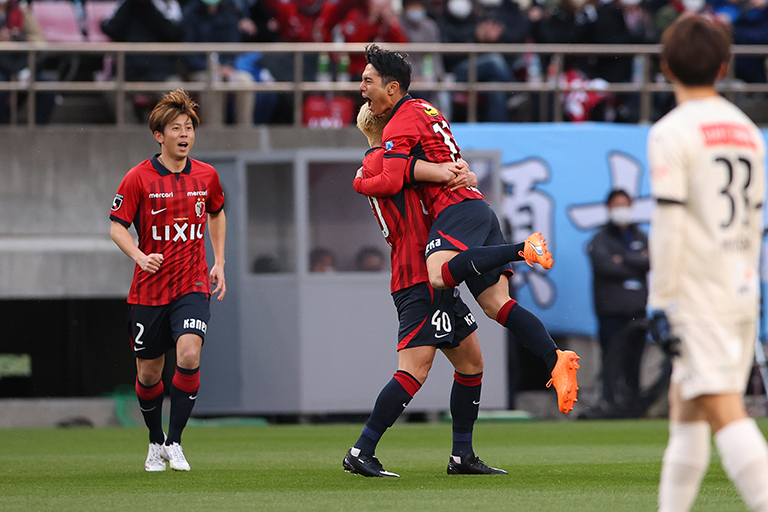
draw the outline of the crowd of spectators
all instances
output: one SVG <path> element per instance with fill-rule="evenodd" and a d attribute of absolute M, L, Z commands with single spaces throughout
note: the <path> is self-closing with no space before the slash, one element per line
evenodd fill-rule
<path fill-rule="evenodd" d="M 328 42 L 513 43 L 554 43 L 641 44 L 658 42 L 662 31 L 684 12 L 698 12 L 730 27 L 735 44 L 768 44 L 768 0 L 118 0 L 115 10 L 101 24 L 104 34 L 115 41 L 144 42 Z M 512 55 L 490 52 L 478 56 L 477 79 L 482 82 L 500 82 L 558 80 L 562 83 L 604 84 L 638 81 L 638 72 L 654 80 L 659 69 L 641 69 L 636 58 L 592 55 L 567 58 L 556 65 L 548 55 Z M 202 80 L 213 66 L 218 80 L 244 83 L 294 80 L 291 54 L 214 54 L 215 62 L 207 62 L 204 55 L 129 55 L 126 59 L 126 80 L 135 81 Z M 571 121 L 589 120 L 637 122 L 640 98 L 635 94 L 596 93 L 563 96 L 566 117 Z M 232 96 L 220 112 L 228 122 L 291 122 L 290 95 L 244 92 Z M 439 81 L 467 82 L 469 71 L 467 54 L 413 54 L 414 84 L 421 86 Z M 303 80 L 357 80 L 365 65 L 362 54 L 305 54 Z M 491 91 L 480 94 L 479 120 L 496 122 L 536 120 L 537 112 L 519 113 L 519 105 L 537 103 L 525 94 Z M 0 0 L 0 41 L 39 39 L 27 7 L 15 0 Z M 749 82 L 766 82 L 765 57 L 740 57 L 736 59 L 736 78 Z M 414 94 L 429 99 L 460 121 L 467 95 L 425 93 L 416 86 Z M 0 56 L 0 81 L 23 75 L 24 63 L 8 56 Z M 7 122 L 8 94 L 0 95 L 0 122 Z M 215 110 L 214 99 L 202 97 L 201 107 Z M 664 101 L 655 101 L 657 118 L 667 107 Z"/>

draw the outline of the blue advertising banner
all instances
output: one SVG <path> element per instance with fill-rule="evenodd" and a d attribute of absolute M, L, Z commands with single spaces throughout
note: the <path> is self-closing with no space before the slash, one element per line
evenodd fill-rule
<path fill-rule="evenodd" d="M 598 228 L 608 220 L 604 202 L 611 189 L 620 188 L 628 192 L 633 199 L 634 220 L 647 232 L 651 214 L 651 204 L 646 154 L 647 126 L 584 123 L 580 124 L 541 124 L 531 125 L 497 124 L 453 125 L 452 131 L 462 150 L 498 150 L 501 154 L 502 201 L 495 206 L 500 220 L 509 224 L 512 242 L 521 241 L 532 232 L 541 231 L 546 238 L 556 264 L 549 271 L 520 264 L 516 267 L 515 281 L 518 301 L 539 316 L 553 334 L 569 334 L 596 335 L 597 325 L 592 302 L 592 271 L 585 247 Z"/>

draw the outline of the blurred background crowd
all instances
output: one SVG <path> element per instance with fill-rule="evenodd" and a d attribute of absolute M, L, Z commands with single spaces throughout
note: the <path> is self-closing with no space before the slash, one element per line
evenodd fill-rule
<path fill-rule="evenodd" d="M 665 27 L 685 12 L 700 12 L 730 27 L 735 45 L 768 45 L 768 0 L 205 0 L 35 1 L 0 0 L 0 41 L 239 42 L 335 42 L 362 43 L 373 41 L 396 43 L 468 43 L 657 44 Z M 540 82 L 553 79 L 567 85 L 585 84 L 597 90 L 565 95 L 563 108 L 568 121 L 638 122 L 639 95 L 600 92 L 601 84 L 663 79 L 653 61 L 647 71 L 641 58 L 630 56 L 578 56 L 558 62 L 544 53 L 504 54 L 488 52 L 478 57 L 477 79 L 481 82 Z M 209 69 L 215 69 L 215 80 L 244 83 L 294 80 L 292 53 L 214 54 L 208 63 L 205 55 L 127 55 L 125 74 L 127 81 L 205 80 Z M 241 92 L 232 95 L 220 113 L 216 109 L 208 115 L 222 115 L 224 122 L 291 123 L 294 115 L 289 94 Z M 535 94 L 492 91 L 480 94 L 478 119 L 486 122 L 545 121 Z M 114 76 L 114 64 L 109 57 L 84 55 L 65 59 L 43 55 L 37 67 L 36 80 L 107 80 Z M 305 54 L 303 81 L 357 81 L 365 65 L 362 53 Z M 434 54 L 413 54 L 414 82 L 467 82 L 469 70 L 467 54 Z M 338 94 L 333 97 L 309 94 L 304 103 L 305 124 L 313 110 L 335 108 L 351 112 L 342 116 L 345 123 L 350 121 L 358 96 Z M 750 83 L 766 83 L 765 55 L 736 58 L 735 79 Z M 423 94 L 457 122 L 466 119 L 466 92 Z M 0 54 L 0 81 L 28 79 L 26 54 Z M 49 123 L 56 104 L 56 94 L 37 94 L 37 123 Z M 140 121 L 153 103 L 151 96 L 139 94 L 132 97 L 132 114 Z M 654 118 L 671 109 L 671 95 L 654 95 Z M 8 122 L 9 94 L 0 92 L 0 123 Z M 200 102 L 204 111 L 213 103 L 202 97 Z"/>

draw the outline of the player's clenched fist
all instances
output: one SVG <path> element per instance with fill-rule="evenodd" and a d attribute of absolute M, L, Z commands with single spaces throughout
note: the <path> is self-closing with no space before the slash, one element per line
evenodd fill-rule
<path fill-rule="evenodd" d="M 159 269 L 163 262 L 164 258 L 162 254 L 156 253 L 152 253 L 140 258 L 137 262 L 142 271 L 147 272 L 151 274 L 155 274 Z"/>

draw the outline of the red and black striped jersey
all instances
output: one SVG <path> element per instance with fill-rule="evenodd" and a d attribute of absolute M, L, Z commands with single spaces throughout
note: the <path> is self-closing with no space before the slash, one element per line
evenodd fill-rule
<path fill-rule="evenodd" d="M 413 183 L 423 196 L 424 205 L 432 216 L 436 218 L 441 211 L 449 205 L 459 203 L 466 199 L 484 199 L 483 195 L 475 188 L 464 188 L 453 191 L 440 184 L 416 183 L 412 174 L 414 165 L 408 166 L 408 158 L 420 159 L 437 163 L 455 161 L 460 157 L 460 150 L 453 137 L 448 122 L 438 110 L 426 101 L 406 95 L 394 108 L 392 116 L 383 131 L 384 167 L 382 173 L 374 177 L 355 179 L 354 186 L 356 191 L 369 196 L 380 197 L 388 197 L 400 190 L 404 183 Z"/>
<path fill-rule="evenodd" d="M 391 293 L 429 280 L 426 265 L 424 253 L 433 218 L 425 211 L 415 190 L 411 185 L 406 184 L 398 192 L 387 198 L 368 197 L 371 207 L 384 236 L 391 248 Z M 367 153 L 363 163 L 363 173 L 366 178 L 382 173 L 384 159 L 384 152 L 382 148 L 373 148 Z"/>
<path fill-rule="evenodd" d="M 110 219 L 128 227 L 133 224 L 138 234 L 138 248 L 146 254 L 158 253 L 163 255 L 163 262 L 158 272 L 154 274 L 143 272 L 137 264 L 127 303 L 153 306 L 168 304 L 185 294 L 192 292 L 210 293 L 210 288 L 204 238 L 207 217 L 206 213 L 218 213 L 223 209 L 224 196 L 216 170 L 211 165 L 189 158 L 183 172 L 173 173 L 159 162 L 156 156 L 133 167 L 122 180 L 112 205 Z"/>

